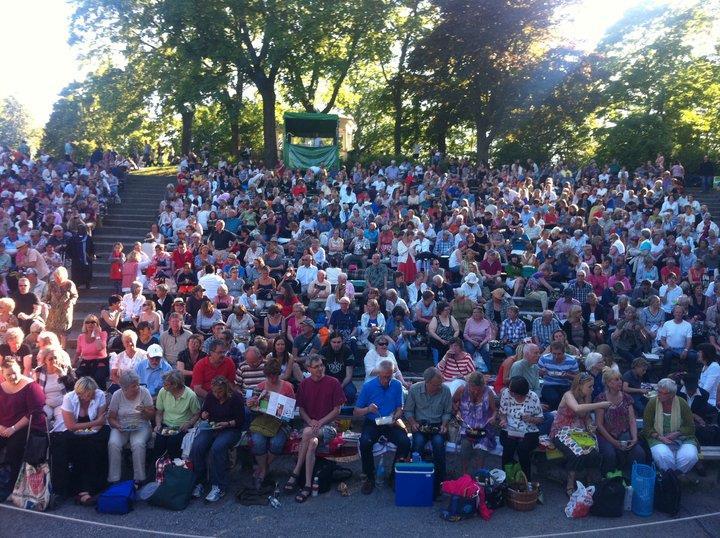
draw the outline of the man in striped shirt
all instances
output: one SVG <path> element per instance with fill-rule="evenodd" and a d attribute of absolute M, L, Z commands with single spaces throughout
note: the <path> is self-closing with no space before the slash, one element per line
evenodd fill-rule
<path fill-rule="evenodd" d="M 540 375 L 544 380 L 541 392 L 541 401 L 549 406 L 551 410 L 556 410 L 565 392 L 569 390 L 574 377 L 579 371 L 578 361 L 572 356 L 565 354 L 563 342 L 553 341 L 550 345 L 550 353 L 541 356 L 538 365 L 540 369 Z"/>
<path fill-rule="evenodd" d="M 250 346 L 245 353 L 245 361 L 240 364 L 237 369 L 235 381 L 238 392 L 245 398 L 247 390 L 254 390 L 265 378 L 264 370 L 265 362 L 259 349 L 254 346 Z"/>

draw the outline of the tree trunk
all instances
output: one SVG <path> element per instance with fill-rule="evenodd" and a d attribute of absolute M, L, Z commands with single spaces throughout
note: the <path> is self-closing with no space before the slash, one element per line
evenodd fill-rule
<path fill-rule="evenodd" d="M 230 140 L 231 148 L 231 155 L 236 158 L 240 155 L 239 146 L 239 118 L 235 117 L 230 119 L 231 136 Z"/>
<path fill-rule="evenodd" d="M 181 112 L 182 123 L 181 140 L 181 154 L 186 155 L 191 151 L 192 137 L 192 127 L 194 115 L 194 110 L 186 111 Z"/>
<path fill-rule="evenodd" d="M 445 156 L 447 152 L 447 131 L 448 129 L 446 124 L 442 125 L 439 125 L 436 135 L 436 144 L 439 152 Z"/>
<path fill-rule="evenodd" d="M 488 162 L 489 155 L 489 151 L 491 140 L 488 134 L 487 128 L 485 127 L 484 123 L 478 121 L 476 124 L 476 134 L 477 138 L 476 145 L 477 160 L 486 163 Z"/>
<path fill-rule="evenodd" d="M 263 103 L 263 134 L 264 142 L 263 157 L 266 166 L 273 167 L 277 164 L 278 156 L 276 123 L 275 118 L 276 97 L 274 84 L 273 80 L 264 79 L 262 82 L 256 84 L 259 93 L 260 93 Z"/>
<path fill-rule="evenodd" d="M 394 127 L 393 131 L 394 147 L 394 154 L 396 158 L 400 158 L 402 151 L 402 131 L 403 113 L 402 90 L 400 79 L 395 79 L 395 86 L 393 89 Z"/>

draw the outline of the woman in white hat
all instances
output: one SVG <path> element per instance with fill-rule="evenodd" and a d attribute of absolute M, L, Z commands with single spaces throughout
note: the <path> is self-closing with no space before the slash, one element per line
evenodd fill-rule
<path fill-rule="evenodd" d="M 476 273 L 472 272 L 465 276 L 463 283 L 460 288 L 464 293 L 467 298 L 474 302 L 478 302 L 482 295 L 482 284 Z"/>

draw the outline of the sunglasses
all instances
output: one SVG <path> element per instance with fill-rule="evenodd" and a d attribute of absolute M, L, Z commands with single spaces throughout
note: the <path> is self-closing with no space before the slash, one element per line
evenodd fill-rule
<path fill-rule="evenodd" d="M 378 346 L 382 346 L 384 347 L 388 345 L 388 343 L 386 342 L 377 342 L 376 345 Z"/>
<path fill-rule="evenodd" d="M 97 324 L 97 322 L 95 321 L 86 321 L 85 324 Z"/>

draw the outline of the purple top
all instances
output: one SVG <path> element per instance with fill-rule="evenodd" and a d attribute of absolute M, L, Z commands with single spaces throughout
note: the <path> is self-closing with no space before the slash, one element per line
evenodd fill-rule
<path fill-rule="evenodd" d="M 630 431 L 629 414 L 629 410 L 633 403 L 631 396 L 623 392 L 623 397 L 621 401 L 617 406 L 613 405 L 604 411 L 604 424 L 606 431 L 616 439 L 624 433 Z M 595 402 L 602 402 L 607 400 L 605 392 L 601 392 L 596 398 Z"/>

